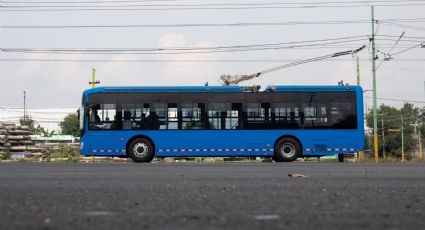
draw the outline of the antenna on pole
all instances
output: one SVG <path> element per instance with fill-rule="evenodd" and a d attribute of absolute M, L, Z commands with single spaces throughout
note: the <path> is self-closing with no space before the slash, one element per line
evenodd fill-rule
<path fill-rule="evenodd" d="M 95 68 L 92 68 L 92 81 L 88 81 L 90 82 L 88 83 L 92 85 L 92 89 L 93 87 L 94 89 L 96 84 L 100 84 L 100 81 L 96 81 L 95 78 L 95 72 L 96 72 Z"/>

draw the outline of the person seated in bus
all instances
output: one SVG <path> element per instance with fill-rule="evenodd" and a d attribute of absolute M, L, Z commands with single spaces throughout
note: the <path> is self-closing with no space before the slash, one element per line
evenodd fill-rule
<path fill-rule="evenodd" d="M 117 112 L 117 113 L 114 117 L 114 119 L 111 129 L 117 130 L 121 130 L 122 128 L 122 114 L 121 112 Z"/>
<path fill-rule="evenodd" d="M 289 115 L 289 119 L 288 128 L 298 128 L 299 126 L 299 117 L 295 115 L 299 115 L 295 113 L 297 112 L 290 112 Z"/>
<path fill-rule="evenodd" d="M 304 112 L 299 112 L 300 120 L 300 124 L 302 128 L 304 126 L 305 116 Z"/>
<path fill-rule="evenodd" d="M 149 129 L 149 125 L 148 118 L 147 118 L 145 113 L 143 113 L 141 114 L 140 129 L 147 130 L 145 129 Z"/>
<path fill-rule="evenodd" d="M 92 118 L 90 123 L 90 127 L 93 129 L 102 129 L 101 124 L 102 126 L 102 122 L 100 117 L 97 112 L 97 110 L 93 110 L 91 112 L 92 114 Z"/>
<path fill-rule="evenodd" d="M 100 117 L 96 112 L 95 117 L 95 123 L 101 123 L 101 118 Z"/>
<path fill-rule="evenodd" d="M 128 129 L 132 129 L 133 125 L 133 122 L 131 120 L 131 112 L 129 111 L 124 111 L 124 120 L 122 126 L 123 124 L 123 129 L 130 130 Z"/>
<path fill-rule="evenodd" d="M 150 129 L 157 130 L 159 129 L 161 124 L 160 125 L 159 117 L 155 114 L 157 113 L 152 113 L 147 117 L 147 121 L 148 119 Z"/>

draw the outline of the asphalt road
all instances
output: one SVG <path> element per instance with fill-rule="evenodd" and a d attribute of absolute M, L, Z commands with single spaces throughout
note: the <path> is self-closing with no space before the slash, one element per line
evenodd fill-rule
<path fill-rule="evenodd" d="M 167 163 L 145 164 L 123 163 L 0 163 L 0 229 L 7 229 L 268 229 L 423 229 L 425 225 L 425 164 L 368 164 L 346 163 L 219 163 L 209 164 L 187 163 Z M 308 177 L 288 177 L 288 173 L 299 173 Z"/>

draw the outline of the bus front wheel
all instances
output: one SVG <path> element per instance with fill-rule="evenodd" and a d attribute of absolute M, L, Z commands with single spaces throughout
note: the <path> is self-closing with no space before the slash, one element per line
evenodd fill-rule
<path fill-rule="evenodd" d="M 277 162 L 290 162 L 295 160 L 300 156 L 301 152 L 301 148 L 299 142 L 295 140 L 292 138 L 282 138 L 276 143 L 275 150 L 274 160 Z"/>
<path fill-rule="evenodd" d="M 128 155 L 133 161 L 138 162 L 151 162 L 154 156 L 154 149 L 153 145 L 150 141 L 143 138 L 138 138 L 134 140 L 128 145 L 127 152 Z"/>

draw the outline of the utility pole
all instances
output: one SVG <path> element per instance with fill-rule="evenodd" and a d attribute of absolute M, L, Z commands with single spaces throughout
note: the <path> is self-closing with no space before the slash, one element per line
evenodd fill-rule
<path fill-rule="evenodd" d="M 372 25 L 372 35 L 371 39 L 372 47 L 372 65 L 373 85 L 373 123 L 374 129 L 373 127 L 374 147 L 374 158 L 375 162 L 378 162 L 378 147 L 377 118 L 377 102 L 376 81 L 376 57 L 375 36 L 375 30 L 374 23 L 375 25 L 374 14 L 374 6 L 371 6 L 371 10 L 372 20 L 371 19 Z"/>
<path fill-rule="evenodd" d="M 360 71 L 359 62 L 359 58 L 357 54 L 356 55 L 356 61 L 357 77 L 357 85 L 359 86 L 361 85 L 360 76 Z"/>
<path fill-rule="evenodd" d="M 357 54 L 356 55 L 356 63 L 357 79 L 357 86 L 360 86 L 361 85 L 360 78 L 360 71 L 359 58 Z M 357 156 L 359 160 L 363 160 L 363 151 L 358 151 L 357 154 Z M 366 112 L 366 119 L 367 117 L 367 110 Z"/>
<path fill-rule="evenodd" d="M 26 91 L 22 92 L 24 93 L 24 108 L 23 111 L 24 109 L 23 113 L 24 111 L 23 120 L 24 124 L 26 124 Z"/>
<path fill-rule="evenodd" d="M 93 89 L 94 87 L 95 89 L 95 85 L 97 84 L 100 84 L 100 81 L 96 81 L 95 76 L 95 72 L 96 72 L 95 68 L 92 68 L 92 79 L 91 83 L 89 80 L 89 84 L 91 84 Z M 91 156 L 91 162 L 94 162 L 94 156 Z"/>
<path fill-rule="evenodd" d="M 381 122 L 383 123 L 381 124 L 382 126 L 381 125 L 382 133 L 382 140 L 383 156 L 384 161 L 386 157 L 385 148 L 385 133 L 384 122 L 384 118 L 383 116 Z"/>
<path fill-rule="evenodd" d="M 418 139 L 419 149 L 419 159 L 422 160 L 424 159 L 422 146 L 421 133 L 421 127 L 420 125 L 418 133 L 418 137 L 419 141 Z"/>
<path fill-rule="evenodd" d="M 418 132 L 419 140 L 419 157 L 422 161 L 424 158 L 422 146 L 421 128 L 423 124 L 423 118 L 421 117 L 419 125 L 419 134 Z M 425 91 L 425 80 L 424 82 L 424 93 Z M 425 48 L 425 46 L 422 46 L 422 48 Z"/>
<path fill-rule="evenodd" d="M 100 81 L 96 81 L 95 78 L 95 72 L 96 72 L 95 68 L 92 68 L 92 81 L 88 81 L 90 82 L 88 83 L 92 85 L 92 89 L 93 87 L 94 89 L 96 84 L 100 84 Z"/>
<path fill-rule="evenodd" d="M 401 148 L 402 154 L 402 162 L 406 161 L 405 160 L 404 145 L 404 123 L 403 114 L 401 114 L 401 136 L 402 150 Z"/>

